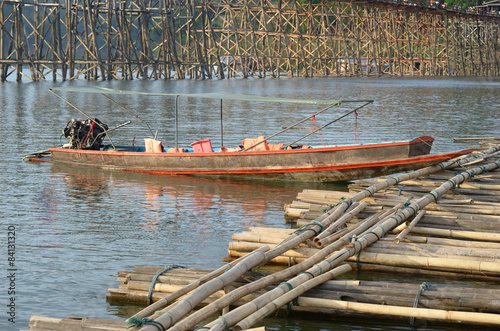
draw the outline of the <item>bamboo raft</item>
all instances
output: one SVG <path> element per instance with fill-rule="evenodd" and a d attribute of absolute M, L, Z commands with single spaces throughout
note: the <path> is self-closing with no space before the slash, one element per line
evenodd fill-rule
<path fill-rule="evenodd" d="M 288 313 L 315 313 L 327 318 L 346 317 L 391 318 L 403 323 L 414 320 L 437 323 L 480 325 L 494 328 L 500 325 L 500 174 L 500 145 L 491 144 L 484 151 L 435 166 L 396 176 L 358 181 L 348 186 L 349 192 L 306 190 L 299 193 L 294 201 L 285 207 L 285 214 L 294 229 L 250 228 L 244 232 L 234 234 L 228 250 L 227 264 L 216 270 L 200 270 L 144 266 L 118 273 L 119 288 L 108 288 L 108 301 L 142 304 L 148 306 L 126 321 L 131 330 L 158 331 L 160 323 L 165 330 L 187 330 L 199 327 L 211 330 L 248 330 L 261 320 L 285 306 Z M 354 272 L 374 271 L 390 275 L 407 274 L 418 276 L 414 281 L 376 280 L 355 280 Z M 30 330 L 53 330 L 42 317 L 33 316 L 30 322 Z M 109 327 L 122 327 L 125 321 L 120 324 L 93 326 L 92 330 L 114 330 Z M 475 283 L 463 283 L 470 279 Z"/>

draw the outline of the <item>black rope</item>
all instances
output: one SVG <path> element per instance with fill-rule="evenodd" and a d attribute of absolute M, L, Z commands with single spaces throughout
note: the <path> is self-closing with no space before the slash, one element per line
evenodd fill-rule
<path fill-rule="evenodd" d="M 413 308 L 417 308 L 418 306 L 420 296 L 423 291 L 429 289 L 429 285 L 427 283 L 423 282 L 420 286 L 420 287 L 416 295 L 414 303 Z M 413 327 L 415 318 L 413 317 L 411 317 L 410 319 L 410 323 Z"/>
<path fill-rule="evenodd" d="M 145 318 L 131 317 L 128 323 L 130 325 L 126 328 L 128 329 L 134 327 L 141 327 L 145 325 L 152 325 L 156 327 L 159 331 L 166 331 L 166 330 L 162 324 L 154 320 L 147 318 Z"/>

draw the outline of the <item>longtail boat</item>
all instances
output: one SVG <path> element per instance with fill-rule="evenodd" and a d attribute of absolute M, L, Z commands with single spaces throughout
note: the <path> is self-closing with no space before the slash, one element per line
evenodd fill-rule
<path fill-rule="evenodd" d="M 210 138 L 194 142 L 190 146 L 180 147 L 178 144 L 177 119 L 176 115 L 176 130 L 175 147 L 166 150 L 156 137 L 145 139 L 145 146 L 115 146 L 109 136 L 112 131 L 129 123 L 129 121 L 111 129 L 97 119 L 89 117 L 81 111 L 87 118 L 79 121 L 71 120 L 64 130 L 64 134 L 69 140 L 68 144 L 45 151 L 28 154 L 25 158 L 32 161 L 46 161 L 64 164 L 77 165 L 164 175 L 185 175 L 271 179 L 327 182 L 352 180 L 392 174 L 422 168 L 470 152 L 469 150 L 438 154 L 430 154 L 434 137 L 422 136 L 411 140 L 403 141 L 345 145 L 306 146 L 296 144 L 302 139 L 373 102 L 372 100 L 310 100 L 277 98 L 219 93 L 220 94 L 174 94 L 121 91 L 92 87 L 84 91 L 88 93 L 100 93 L 109 98 L 108 94 L 131 94 L 165 96 L 184 97 L 193 97 L 213 99 L 229 100 L 317 104 L 326 106 L 323 109 L 267 138 L 263 136 L 253 139 L 244 139 L 241 145 L 235 148 L 213 147 Z M 323 111 L 346 102 L 359 102 L 363 105 L 355 109 L 287 145 L 282 143 L 275 145 L 269 144 L 269 139 L 302 123 L 309 120 Z M 70 89 L 49 89 L 60 98 L 54 91 L 58 90 L 75 91 Z M 112 144 L 102 144 L 107 136 Z"/>

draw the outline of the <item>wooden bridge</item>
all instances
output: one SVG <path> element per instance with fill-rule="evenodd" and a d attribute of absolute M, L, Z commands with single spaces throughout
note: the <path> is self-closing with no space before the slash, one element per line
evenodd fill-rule
<path fill-rule="evenodd" d="M 377 1 L 315 0 L 296 1 L 292 0 L 92 0 L 2 0 L 0 4 L 0 81 L 26 79 L 37 81 L 51 78 L 55 80 L 71 80 L 81 78 L 92 80 L 131 79 L 201 79 L 257 76 L 261 77 L 372 76 L 388 75 L 399 76 L 500 76 L 500 17 L 480 15 L 416 5 Z"/>

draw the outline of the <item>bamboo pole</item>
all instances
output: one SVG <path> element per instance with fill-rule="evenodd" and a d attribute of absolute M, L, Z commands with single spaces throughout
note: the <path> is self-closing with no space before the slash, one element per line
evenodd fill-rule
<path fill-rule="evenodd" d="M 344 310 L 350 310 L 359 312 L 397 316 L 403 316 L 429 319 L 460 323 L 470 323 L 483 324 L 500 325 L 500 314 L 479 313 L 458 311 L 451 311 L 434 309 L 414 308 L 395 306 L 380 305 L 334 300 L 304 298 L 300 297 L 298 300 L 299 305 L 307 307 L 311 306 Z"/>
<path fill-rule="evenodd" d="M 399 244 L 402 239 L 412 230 L 419 221 L 425 214 L 425 210 L 421 210 L 417 215 L 410 223 L 394 240 L 395 244 Z"/>
<path fill-rule="evenodd" d="M 440 258 L 416 256 L 374 253 L 364 252 L 359 253 L 359 261 L 366 263 L 383 264 L 392 266 L 417 267 L 439 270 L 464 271 L 467 272 L 488 275 L 500 275 L 500 263 L 498 260 L 494 261 L 486 261 L 482 260 L 478 261 L 471 261 L 463 259 L 458 259 Z M 350 261 L 356 261 L 357 258 L 353 257 L 349 257 Z"/>
<path fill-rule="evenodd" d="M 351 225 L 347 228 L 349 232 L 340 236 L 340 241 L 346 243 L 348 242 L 348 238 L 359 234 L 365 231 L 384 218 L 396 211 L 400 206 L 397 206 L 392 209 L 388 211 L 383 211 L 376 214 L 366 219 L 363 223 L 359 223 Z M 328 244 L 333 242 L 338 239 L 340 233 L 336 234 L 333 234 L 329 236 L 315 242 L 316 247 L 321 248 Z"/>
<path fill-rule="evenodd" d="M 500 250 L 500 244 L 491 242 L 471 241 L 453 239 L 439 238 L 435 237 L 413 236 L 407 236 L 406 240 L 411 243 L 426 243 L 436 245 L 443 245 L 463 247 L 488 248 L 486 249 L 496 249 Z M 384 238 L 380 241 L 388 240 L 392 241 L 393 239 L 389 236 L 386 238 Z"/>
<path fill-rule="evenodd" d="M 500 233 L 483 232 L 471 231 L 466 231 L 447 229 L 442 229 L 423 227 L 414 227 L 410 233 L 436 236 L 448 238 L 463 239 L 479 240 L 483 241 L 500 242 Z"/>
<path fill-rule="evenodd" d="M 426 277 L 430 276 L 435 277 L 441 277 L 453 279 L 458 279 L 480 281 L 488 281 L 497 282 L 499 277 L 494 276 L 490 276 L 474 274 L 466 274 L 458 272 L 446 271 L 432 270 L 428 269 L 404 267 L 396 267 L 384 265 L 378 265 L 365 263 L 357 262 L 346 262 L 349 264 L 356 270 L 359 272 L 374 272 L 390 274 L 406 274 L 418 277 Z"/>
<path fill-rule="evenodd" d="M 79 330 L 111 331 L 123 331 L 128 325 L 122 321 L 114 321 L 102 319 L 95 319 L 76 317 L 60 318 L 56 318 L 33 315 L 30 319 L 29 324 L 30 330 L 42 330 L 46 331 L 51 330 L 56 331 Z"/>
<path fill-rule="evenodd" d="M 354 208 L 350 211 L 346 211 L 344 215 L 314 238 L 314 242 L 316 243 L 322 239 L 330 235 L 331 234 L 348 221 L 361 212 L 365 209 L 368 204 L 364 202 L 360 204 L 356 201 L 357 205 L 355 207 L 353 203 Z"/>

